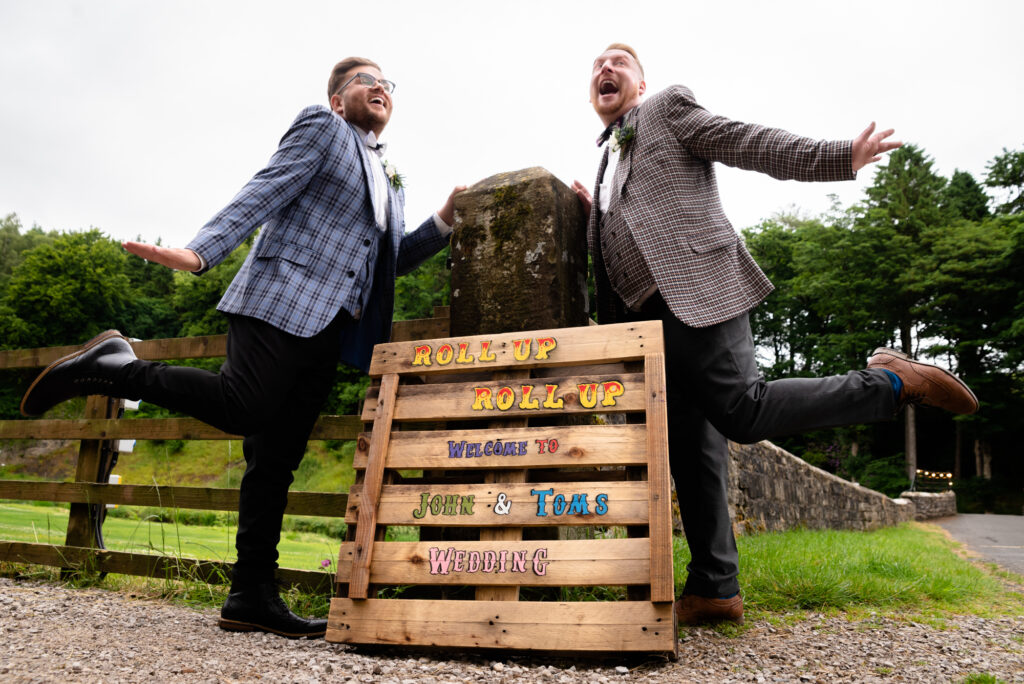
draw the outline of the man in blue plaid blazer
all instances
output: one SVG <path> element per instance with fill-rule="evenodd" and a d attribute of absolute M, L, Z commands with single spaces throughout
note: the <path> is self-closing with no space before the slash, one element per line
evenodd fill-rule
<path fill-rule="evenodd" d="M 886 141 L 892 130 L 875 134 L 873 124 L 854 140 L 818 141 L 777 129 L 734 121 L 706 112 L 685 86 L 672 86 L 644 100 L 643 70 L 632 47 L 614 43 L 593 62 L 590 87 L 591 102 L 606 128 L 598 142 L 605 148 L 593 194 L 577 181 L 573 186 L 590 215 L 588 238 L 594 266 L 600 322 L 661 319 L 665 336 L 670 462 L 692 558 L 676 614 L 683 623 L 713 620 L 742 621 L 743 609 L 737 578 L 738 558 L 727 502 L 728 439 L 744 443 L 823 427 L 888 420 L 904 402 L 924 403 L 959 413 L 974 413 L 978 400 L 960 380 L 943 369 L 914 361 L 893 350 L 877 349 L 864 370 L 826 378 L 800 378 L 766 382 L 756 367 L 748 314 L 773 288 L 722 211 L 714 171 L 714 162 L 765 173 L 777 178 L 811 181 L 853 180 L 858 170 L 901 144 Z"/>
<path fill-rule="evenodd" d="M 306 441 L 333 384 L 338 360 L 367 370 L 373 346 L 388 339 L 392 320 L 395 279 L 447 245 L 453 219 L 453 192 L 440 211 L 409 234 L 404 231 L 402 178 L 383 165 L 377 140 L 391 116 L 394 84 L 384 78 L 377 64 L 364 58 L 349 58 L 334 66 L 328 85 L 330 108 L 314 105 L 300 112 L 267 165 L 182 250 L 129 242 L 124 245 L 131 253 L 163 265 L 200 274 L 217 265 L 259 227 L 260 235 L 217 308 L 229 317 L 227 358 L 219 373 L 135 359 L 129 344 L 119 333 L 110 330 L 44 370 L 24 396 L 22 412 L 37 416 L 54 404 L 75 395 L 96 394 L 137 398 L 191 415 L 229 433 L 244 435 L 243 449 L 247 465 L 240 487 L 237 557 L 230 594 L 222 610 L 220 626 L 227 630 L 272 632 L 291 637 L 321 636 L 325 631 L 325 620 L 306 620 L 293 614 L 279 597 L 274 580 L 282 519 L 289 485 L 305 451 Z"/>

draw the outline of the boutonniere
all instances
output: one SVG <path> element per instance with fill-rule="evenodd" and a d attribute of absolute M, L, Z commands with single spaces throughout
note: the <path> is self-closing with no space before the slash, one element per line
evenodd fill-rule
<path fill-rule="evenodd" d="M 610 138 L 610 150 L 613 152 L 620 152 L 620 159 L 622 154 L 626 151 L 631 141 L 635 138 L 636 132 L 635 128 L 630 124 L 626 124 L 620 127 L 618 125 L 612 132 Z"/>
<path fill-rule="evenodd" d="M 402 174 L 398 173 L 396 167 L 387 160 L 383 160 L 383 168 L 391 186 L 396 190 L 400 189 L 404 187 L 404 178 Z"/>

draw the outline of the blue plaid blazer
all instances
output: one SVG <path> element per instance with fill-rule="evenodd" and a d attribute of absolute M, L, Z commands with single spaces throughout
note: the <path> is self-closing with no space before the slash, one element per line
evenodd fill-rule
<path fill-rule="evenodd" d="M 207 269 L 221 262 L 257 228 L 264 226 L 259 238 L 218 305 L 220 311 L 258 318 L 294 336 L 309 337 L 325 329 L 346 302 L 358 297 L 359 277 L 365 270 L 379 230 L 375 223 L 368 164 L 378 162 L 359 150 L 363 142 L 355 129 L 332 110 L 320 105 L 304 108 L 286 132 L 270 162 L 245 185 L 233 200 L 204 226 L 187 247 L 204 257 Z M 342 361 L 367 370 L 373 345 L 388 339 L 392 320 L 395 277 L 409 271 L 447 244 L 448 238 L 439 231 L 431 217 L 410 234 L 405 234 L 403 191 L 389 187 L 388 219 L 391 248 L 374 274 L 372 297 L 357 322 L 342 334 Z"/>

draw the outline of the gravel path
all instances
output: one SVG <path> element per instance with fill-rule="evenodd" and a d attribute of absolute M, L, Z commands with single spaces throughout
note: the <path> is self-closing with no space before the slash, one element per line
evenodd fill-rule
<path fill-rule="evenodd" d="M 886 618 L 857 622 L 814 615 L 791 626 L 773 626 L 761 621 L 738 637 L 725 637 L 704 628 L 683 633 L 679 662 L 649 661 L 570 662 L 515 656 L 439 653 L 428 656 L 363 652 L 322 641 L 294 641 L 261 634 L 222 633 L 215 625 L 216 610 L 199 610 L 99 589 L 73 589 L 0 577 L 0 681 L 7 682 L 328 682 L 552 682 L 640 682 L 957 682 L 972 673 L 991 673 L 1006 682 L 1024 682 L 1024 615 L 1008 618 L 959 617 L 948 620 L 944 629 Z"/>

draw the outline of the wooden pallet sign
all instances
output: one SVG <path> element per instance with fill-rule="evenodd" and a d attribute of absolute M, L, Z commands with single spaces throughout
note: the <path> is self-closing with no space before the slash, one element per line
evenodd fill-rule
<path fill-rule="evenodd" d="M 660 321 L 382 344 L 375 347 L 370 373 L 380 384 L 368 390 L 362 417 L 373 429 L 360 437 L 354 464 L 359 476 L 350 491 L 348 510 L 349 540 L 341 545 L 338 562 L 338 597 L 332 599 L 326 639 L 342 643 L 564 652 L 654 652 L 678 655 L 675 623 L 663 339 Z M 558 599 L 575 587 L 610 587 L 615 600 L 520 600 L 521 588 L 559 587 Z M 563 538 L 556 531 L 584 527 L 602 531 L 591 538 Z M 389 526 L 413 531 L 418 540 L 388 541 Z"/>

